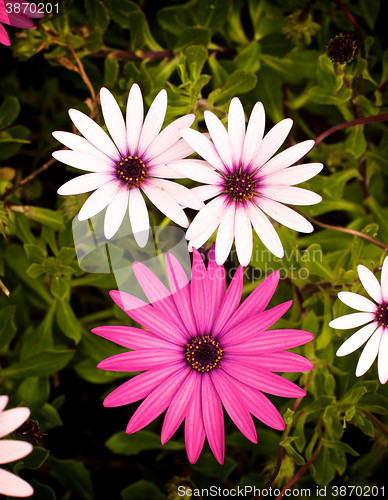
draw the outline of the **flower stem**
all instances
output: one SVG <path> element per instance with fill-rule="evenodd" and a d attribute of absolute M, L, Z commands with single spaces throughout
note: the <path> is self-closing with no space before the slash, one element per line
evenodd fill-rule
<path fill-rule="evenodd" d="M 334 126 L 324 132 L 318 136 L 315 140 L 315 146 L 321 142 L 327 137 L 332 134 L 342 129 L 353 126 L 363 124 L 384 121 L 388 121 L 388 113 L 378 115 L 355 119 L 355 120 Z"/>
<path fill-rule="evenodd" d="M 298 210 L 298 212 L 314 224 L 326 229 L 349 234 L 360 237 L 367 240 L 372 243 L 379 247 L 385 249 L 383 250 L 388 250 L 388 245 L 366 234 L 359 231 L 348 228 L 345 228 L 336 226 L 332 226 L 321 222 L 313 218 Z"/>
<path fill-rule="evenodd" d="M 306 6 L 304 8 L 300 14 L 297 21 L 302 22 L 306 21 L 314 6 L 317 0 L 310 0 Z"/>
<path fill-rule="evenodd" d="M 318 457 L 322 444 L 322 442 L 320 441 L 314 453 L 308 461 L 298 472 L 285 486 L 281 491 L 279 495 L 275 500 L 279 500 L 283 498 L 285 494 L 285 491 L 291 487 L 309 468 L 316 459 Z"/>
<path fill-rule="evenodd" d="M 366 410 L 362 408 L 358 407 L 358 410 L 366 416 L 369 420 L 373 422 L 375 426 L 379 428 L 385 435 L 388 439 L 388 430 L 380 420 L 376 418 L 373 414 Z"/>
<path fill-rule="evenodd" d="M 279 472 L 281 467 L 282 461 L 284 457 L 285 450 L 283 446 L 279 445 L 278 450 L 277 463 L 274 471 L 272 475 L 268 481 L 264 486 L 262 490 L 266 490 L 267 489 L 272 485 L 276 478 Z M 259 495 L 255 495 L 251 500 L 260 500 L 263 498 L 263 494 Z"/>
<path fill-rule="evenodd" d="M 2 281 L 0 278 L 0 289 L 4 292 L 5 296 L 6 294 L 9 298 L 10 294 L 10 293 L 8 289 Z"/>

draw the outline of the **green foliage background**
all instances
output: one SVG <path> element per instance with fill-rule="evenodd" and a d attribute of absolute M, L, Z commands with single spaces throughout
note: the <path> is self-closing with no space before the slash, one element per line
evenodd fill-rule
<path fill-rule="evenodd" d="M 0 392 L 10 395 L 9 406 L 26 405 L 46 436 L 29 457 L 9 466 L 33 484 L 36 499 L 152 499 L 176 499 L 178 484 L 194 484 L 198 487 L 263 486 L 274 471 L 280 442 L 286 451 L 279 474 L 273 486 L 282 488 L 304 465 L 310 465 L 294 487 L 311 488 L 313 499 L 317 485 L 382 485 L 387 466 L 388 388 L 378 382 L 376 364 L 359 380 L 354 374 L 359 352 L 337 359 L 335 351 L 350 333 L 328 328 L 330 319 L 352 311 L 335 298 L 342 289 L 364 294 L 355 269 L 360 262 L 378 274 L 388 246 L 388 128 L 378 116 L 388 113 L 388 61 L 387 38 L 379 0 L 355 0 L 343 2 L 360 25 L 365 44 L 365 58 L 359 49 L 353 62 L 335 68 L 324 51 L 332 36 L 355 32 L 337 1 L 319 0 L 305 21 L 297 17 L 308 2 L 301 0 L 202 0 L 157 2 L 121 0 L 65 1 L 63 14 L 30 30 L 11 30 L 12 48 L 0 47 L 0 282 Z M 56 189 L 78 172 L 55 162 L 50 153 L 60 147 L 50 133 L 55 130 L 72 130 L 67 110 L 73 106 L 103 124 L 97 93 L 103 85 L 112 91 L 124 112 L 129 89 L 135 81 L 141 86 L 147 108 L 161 88 L 167 88 L 169 105 L 165 125 L 185 113 L 196 113 L 195 128 L 205 131 L 202 112 L 208 108 L 224 119 L 232 96 L 241 98 L 247 117 L 256 101 L 264 102 L 268 128 L 287 116 L 295 122 L 285 146 L 316 137 L 332 127 L 358 119 L 369 123 L 346 127 L 327 136 L 308 154 L 308 161 L 325 163 L 323 173 L 302 186 L 322 194 L 323 203 L 302 209 L 306 215 L 316 218 L 314 234 L 303 236 L 284 227 L 277 227 L 286 252 L 283 260 L 272 257 L 257 238 L 244 289 L 246 296 L 270 270 L 280 268 L 283 278 L 270 305 L 294 298 L 293 306 L 276 328 L 301 328 L 315 334 L 315 340 L 297 351 L 315 363 L 313 373 L 286 375 L 307 389 L 308 394 L 297 407 L 294 401 L 272 398 L 288 423 L 283 435 L 257 422 L 258 444 L 253 446 L 227 419 L 225 465 L 218 465 L 207 445 L 195 466 L 187 462 L 181 429 L 163 448 L 160 443 L 161 417 L 135 435 L 125 435 L 125 426 L 137 405 L 104 410 L 101 399 L 130 376 L 97 370 L 96 364 L 121 348 L 91 334 L 91 328 L 105 324 L 136 325 L 111 302 L 108 291 L 117 287 L 113 274 L 89 274 L 78 268 L 70 224 L 87 196 L 57 197 Z M 160 224 L 164 218 L 151 206 L 152 224 Z M 348 228 L 363 234 L 339 232 L 329 226 Z M 378 239 L 380 245 L 363 238 L 362 234 Z"/>

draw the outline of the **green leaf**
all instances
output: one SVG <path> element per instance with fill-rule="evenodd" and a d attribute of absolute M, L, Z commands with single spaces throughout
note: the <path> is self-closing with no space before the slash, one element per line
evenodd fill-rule
<path fill-rule="evenodd" d="M 359 453 L 357 452 L 347 444 L 340 441 L 331 441 L 323 439 L 322 443 L 324 447 L 330 448 L 342 451 L 350 454 L 354 456 L 359 456 Z"/>
<path fill-rule="evenodd" d="M 22 401 L 25 401 L 25 405 L 31 410 L 31 415 L 40 410 L 47 401 L 49 394 L 50 387 L 49 386 L 49 382 L 47 377 L 26 377 L 20 384 L 13 399 L 17 405 Z"/>
<path fill-rule="evenodd" d="M 16 97 L 7 97 L 3 102 L 0 108 L 0 129 L 7 127 L 12 124 L 19 114 L 20 110 L 20 106 L 19 101 Z"/>
<path fill-rule="evenodd" d="M 256 75 L 250 72 L 242 70 L 235 70 L 227 79 L 221 91 L 216 90 L 209 94 L 209 104 L 211 105 L 216 102 L 222 101 L 223 102 L 237 95 L 248 92 L 253 89 L 256 85 L 257 79 Z"/>
<path fill-rule="evenodd" d="M 115 59 L 110 55 L 105 58 L 104 65 L 104 80 L 106 87 L 111 88 L 115 85 L 118 76 L 119 68 L 119 64 L 117 60 Z"/>
<path fill-rule="evenodd" d="M 74 340 L 77 345 L 82 336 L 81 331 L 81 327 L 77 319 L 71 306 L 67 300 L 58 300 L 56 312 L 56 318 L 59 326 L 64 334 L 68 337 Z"/>
<path fill-rule="evenodd" d="M 345 151 L 348 151 L 354 155 L 358 159 L 363 155 L 366 150 L 367 146 L 363 129 L 363 125 L 355 125 L 357 126 L 350 127 L 350 131 L 348 136 L 345 142 Z"/>
<path fill-rule="evenodd" d="M 30 335 L 24 335 L 21 352 L 21 359 L 27 359 L 37 354 L 42 351 L 50 351 L 54 348 L 53 337 L 53 321 L 56 304 L 53 301 L 53 303 L 48 310 L 43 320 L 36 329 L 35 331 L 32 331 Z"/>
<path fill-rule="evenodd" d="M 328 264 L 323 253 L 320 244 L 312 244 L 304 251 L 302 259 L 310 273 L 318 276 L 328 280 L 331 282 L 335 282 L 336 276 Z"/>
<path fill-rule="evenodd" d="M 40 500 L 56 500 L 56 496 L 55 493 L 49 486 L 42 484 L 35 480 L 32 480 L 31 484 L 34 490 L 34 496 Z"/>
<path fill-rule="evenodd" d="M 282 82 L 277 72 L 269 67 L 266 66 L 261 68 L 258 74 L 259 82 L 255 90 L 255 97 L 262 102 L 265 108 L 265 112 L 269 115 L 274 123 L 281 121 L 284 117 L 282 101 Z"/>
<path fill-rule="evenodd" d="M 141 500 L 164 500 L 165 496 L 155 484 L 149 481 L 144 480 L 140 480 L 133 483 L 125 489 L 121 491 L 121 496 L 123 500 L 134 500 L 132 499 Z"/>
<path fill-rule="evenodd" d="M 297 419 L 294 430 L 294 436 L 298 439 L 295 441 L 295 445 L 299 453 L 303 451 L 306 441 L 304 430 L 304 426 L 306 421 L 307 415 L 308 414 L 303 414 Z"/>
<path fill-rule="evenodd" d="M 303 408 L 303 412 L 307 414 L 312 413 L 316 411 L 321 411 L 325 409 L 327 405 L 328 406 L 335 402 L 335 397 L 331 396 L 321 395 L 318 399 L 309 405 Z"/>
<path fill-rule="evenodd" d="M 25 252 L 26 250 L 27 259 L 31 262 L 37 263 L 41 263 L 45 261 L 46 257 L 42 250 L 38 245 L 32 244 L 25 244 L 24 246 Z"/>
<path fill-rule="evenodd" d="M 103 3 L 98 0 L 85 0 L 85 8 L 87 15 L 88 20 L 91 24 L 93 28 L 98 27 L 104 32 L 109 24 L 109 13 L 106 7 Z"/>
<path fill-rule="evenodd" d="M 326 178 L 326 181 L 324 186 L 323 191 L 329 198 L 340 200 L 343 196 L 344 188 L 349 180 L 360 176 L 356 169 L 347 169 L 335 173 Z"/>
<path fill-rule="evenodd" d="M 228 456 L 225 456 L 224 464 L 222 465 L 217 461 L 212 453 L 201 453 L 200 457 L 196 463 L 192 465 L 192 469 L 207 477 L 213 477 L 218 479 L 222 481 L 226 481 L 226 480 L 233 470 L 237 467 L 237 463 L 233 459 Z"/>
<path fill-rule="evenodd" d="M 213 0 L 210 2 L 207 0 L 200 0 L 199 5 L 192 8 L 191 11 L 192 16 L 194 17 L 198 24 L 202 26 L 207 27 L 213 30 L 218 30 L 224 25 L 227 20 L 229 11 L 231 4 L 231 0 Z"/>
<path fill-rule="evenodd" d="M 36 470 L 40 468 L 47 459 L 49 455 L 49 451 L 43 448 L 34 445 L 33 451 L 25 457 L 23 459 L 23 463 L 24 467 Z"/>
<path fill-rule="evenodd" d="M 16 328 L 14 322 L 14 315 L 16 310 L 16 306 L 7 306 L 0 310 L 0 350 L 10 342 L 14 336 L 16 332 Z"/>
<path fill-rule="evenodd" d="M 159 24 L 168 32 L 179 37 L 185 29 L 189 26 L 194 24 L 193 20 L 192 20 L 188 9 L 183 6 L 177 5 L 164 8 L 158 11 L 156 15 Z"/>
<path fill-rule="evenodd" d="M 131 51 L 135 52 L 138 50 L 142 49 L 145 43 L 145 29 L 146 19 L 144 13 L 139 10 L 128 13 L 127 16 L 130 32 L 130 45 Z"/>
<path fill-rule="evenodd" d="M 285 444 L 284 447 L 287 453 L 292 459 L 296 464 L 301 466 L 305 464 L 305 461 L 303 457 L 295 450 L 291 444 Z"/>
<path fill-rule="evenodd" d="M 336 105 L 340 105 L 347 101 L 351 98 L 351 90 L 346 88 L 340 95 L 338 92 L 336 97 L 333 93 L 327 89 L 319 86 L 314 86 L 309 90 L 308 95 L 312 101 L 318 104 L 323 104 L 328 105 L 332 104 Z"/>
<path fill-rule="evenodd" d="M 94 359 L 88 358 L 75 365 L 74 368 L 77 374 L 82 378 L 87 381 L 91 383 L 98 384 L 106 384 L 113 381 L 123 378 L 123 373 L 112 372 L 105 370 L 98 369 L 96 365 L 97 364 Z"/>
<path fill-rule="evenodd" d="M 191 81 L 194 83 L 198 80 L 201 74 L 202 68 L 206 61 L 208 56 L 208 52 L 204 46 L 198 45 L 200 46 L 190 46 L 185 50 L 185 54 L 190 74 Z"/>
<path fill-rule="evenodd" d="M 41 264 L 37 264 L 35 263 L 30 265 L 26 271 L 27 275 L 32 278 L 34 279 L 40 276 L 45 273 L 45 266 Z"/>
<path fill-rule="evenodd" d="M 46 430 L 58 427 L 59 426 L 63 426 L 63 423 L 56 408 L 51 404 L 45 403 L 39 412 L 39 420 L 41 424 L 42 422 L 42 426 Z"/>
<path fill-rule="evenodd" d="M 255 454 L 259 453 L 266 456 L 276 455 L 278 449 L 280 437 L 277 433 L 259 428 L 257 428 L 257 432 L 258 440 L 260 443 L 260 449 L 258 449 L 257 445 L 248 440 L 244 435 L 239 432 L 232 433 L 225 436 L 225 441 L 226 445 L 236 448 L 249 451 Z"/>
<path fill-rule="evenodd" d="M 254 40 L 241 50 L 241 51 L 236 59 L 236 65 L 237 69 L 249 71 L 256 73 L 260 68 L 260 47 L 258 41 Z"/>
<path fill-rule="evenodd" d="M 59 481 L 66 490 L 83 499 L 88 500 L 94 500 L 94 492 L 90 473 L 87 469 L 81 462 L 73 460 L 60 460 L 52 457 L 50 461 L 50 474 Z"/>
<path fill-rule="evenodd" d="M 61 277 L 56 275 L 57 276 L 53 276 L 51 286 L 51 292 L 55 298 L 59 300 L 60 302 L 64 300 L 67 295 L 69 290 L 69 286 L 67 282 Z"/>
<path fill-rule="evenodd" d="M 103 42 L 102 37 L 102 32 L 100 27 L 95 27 L 85 40 L 85 47 L 92 52 L 96 52 L 97 51 L 101 48 Z"/>
<path fill-rule="evenodd" d="M 112 452 L 129 456 L 132 455 L 137 455 L 141 452 L 147 450 L 156 450 L 160 449 L 167 450 L 181 450 L 185 449 L 184 443 L 180 443 L 175 441 L 169 440 L 165 445 L 161 445 L 160 436 L 150 431 L 141 430 L 134 434 L 126 434 L 125 431 L 120 431 L 109 438 L 105 444 Z"/>
<path fill-rule="evenodd" d="M 175 52 L 183 51 L 189 47 L 193 45 L 202 45 L 206 48 L 210 42 L 211 36 L 211 32 L 208 28 L 196 27 L 189 27 L 184 30 L 177 41 L 174 47 Z"/>
<path fill-rule="evenodd" d="M 364 201 L 371 211 L 374 217 L 374 221 L 378 223 L 379 229 L 379 237 L 383 242 L 388 243 L 388 216 L 385 209 L 383 209 L 373 197 L 369 197 Z"/>
<path fill-rule="evenodd" d="M 367 23 L 370 29 L 370 30 L 374 31 L 375 25 L 380 13 L 380 0 L 360 0 L 359 4 L 361 12 L 362 17 Z"/>
<path fill-rule="evenodd" d="M 48 375 L 59 371 L 67 365 L 74 353 L 74 351 L 68 350 L 53 350 L 49 351 L 44 351 L 25 360 L 15 363 L 9 367 L 2 370 L 0 370 L 1 377 L 8 378 L 18 378 Z"/>
<path fill-rule="evenodd" d="M 33 206 L 13 205 L 12 208 L 12 211 L 22 213 L 31 219 L 58 231 L 61 231 L 65 229 L 64 222 L 63 214 L 61 212 Z"/>

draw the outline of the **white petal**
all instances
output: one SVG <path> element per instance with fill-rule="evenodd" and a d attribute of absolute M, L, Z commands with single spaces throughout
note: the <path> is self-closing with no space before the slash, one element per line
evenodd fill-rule
<path fill-rule="evenodd" d="M 345 304 L 357 310 L 365 312 L 376 312 L 378 308 L 375 304 L 368 299 L 358 294 L 344 291 L 338 293 L 338 298 Z"/>
<path fill-rule="evenodd" d="M 388 380 L 388 329 L 384 328 L 381 339 L 379 348 L 378 361 L 378 372 L 380 383 L 385 384 Z"/>
<path fill-rule="evenodd" d="M 208 129 L 214 144 L 221 159 L 226 168 L 231 171 L 233 163 L 232 158 L 231 147 L 228 134 L 224 126 L 216 115 L 211 112 L 207 110 L 204 113 L 204 118 Z"/>
<path fill-rule="evenodd" d="M 320 163 L 310 163 L 288 168 L 266 175 L 265 170 L 266 166 L 259 170 L 260 185 L 271 186 L 269 185 L 278 186 L 290 186 L 295 185 L 310 179 L 316 175 L 322 170 L 324 165 Z"/>
<path fill-rule="evenodd" d="M 189 223 L 186 215 L 182 209 L 176 201 L 161 189 L 153 185 L 149 181 L 142 186 L 143 190 L 152 203 L 164 214 L 177 224 L 182 227 L 188 227 Z"/>
<path fill-rule="evenodd" d="M 0 469 L 0 493 L 6 496 L 19 497 L 25 497 L 33 495 L 34 491 L 32 487 L 25 481 L 19 477 L 5 470 Z"/>
<path fill-rule="evenodd" d="M 294 164 L 309 152 L 316 142 L 312 140 L 308 140 L 295 145 L 285 150 L 265 164 L 262 168 L 263 175 L 268 175 L 269 173 L 273 173 L 288 167 Z M 268 152 L 272 149 L 272 154 L 269 156 L 266 155 L 265 145 L 262 153 L 263 157 L 259 158 L 257 166 L 261 166 L 264 163 L 262 159 L 266 157 L 265 161 L 273 155 L 277 150 L 285 139 L 288 134 L 288 131 L 281 144 L 276 137 L 271 138 L 271 149 L 268 145 Z M 266 136 L 263 141 L 263 146 L 266 141 L 267 138 L 276 127 L 276 125 Z M 285 127 L 283 132 L 287 132 L 287 127 Z M 280 122 L 279 125 L 284 122 Z M 290 127 L 291 129 L 292 120 Z M 274 151 L 273 150 L 276 147 Z"/>
<path fill-rule="evenodd" d="M 236 205 L 235 203 L 231 203 L 224 212 L 223 216 L 218 229 L 216 241 L 215 250 L 216 261 L 218 265 L 222 265 L 227 258 L 230 252 L 234 237 L 235 227 L 235 219 Z"/>
<path fill-rule="evenodd" d="M 114 174 L 96 173 L 92 173 L 79 176 L 67 182 L 60 187 L 57 192 L 61 195 L 72 195 L 89 192 L 99 188 L 105 183 L 112 180 Z"/>
<path fill-rule="evenodd" d="M 132 231 L 135 239 L 138 245 L 143 249 L 146 245 L 148 240 L 149 234 L 149 216 L 146 204 L 141 192 L 139 188 L 133 188 L 130 190 L 129 203 L 129 215 Z"/>
<path fill-rule="evenodd" d="M 104 184 L 91 195 L 86 201 L 82 207 L 77 218 L 81 221 L 87 220 L 97 214 L 105 208 L 112 200 L 118 191 L 121 189 L 120 182 L 116 180 Z"/>
<path fill-rule="evenodd" d="M 382 297 L 385 303 L 388 303 L 388 257 L 385 257 L 382 268 L 381 277 L 381 291 Z M 388 366 L 388 362 L 387 360 L 387 364 Z"/>
<path fill-rule="evenodd" d="M 219 185 L 223 183 L 223 179 L 221 175 L 208 163 L 202 160 L 188 159 L 189 160 L 184 160 L 173 162 L 168 163 L 167 167 L 168 166 L 178 171 L 178 172 L 195 181 L 207 184 L 214 184 Z"/>
<path fill-rule="evenodd" d="M 108 156 L 93 145 L 86 139 L 78 135 L 66 132 L 55 131 L 52 134 L 57 140 L 72 150 L 89 154 L 90 155 L 95 156 L 111 164 L 112 160 Z"/>
<path fill-rule="evenodd" d="M 190 127 L 194 121 L 196 115 L 190 114 L 177 119 L 166 127 L 155 139 L 149 146 L 143 155 L 143 160 L 146 162 L 153 159 L 167 150 L 171 147 L 178 142 L 181 137 L 180 129 L 183 128 Z"/>
<path fill-rule="evenodd" d="M 235 96 L 230 103 L 228 115 L 228 132 L 231 149 L 233 165 L 238 166 L 240 165 L 243 151 L 245 135 L 245 116 L 243 107 L 240 100 Z"/>
<path fill-rule="evenodd" d="M 260 146 L 252 160 L 251 165 L 250 172 L 261 166 L 266 162 L 273 156 L 283 143 L 288 135 L 292 126 L 293 122 L 290 118 L 283 120 L 274 126 L 265 136 L 261 142 Z M 292 163 L 287 164 L 291 165 Z"/>
<path fill-rule="evenodd" d="M 67 150 L 60 150 L 52 153 L 52 156 L 59 161 L 75 168 L 87 171 L 96 172 L 107 173 L 115 171 L 115 164 L 110 158 L 106 160 L 91 155 L 86 153 Z"/>
<path fill-rule="evenodd" d="M 373 313 L 360 312 L 362 313 L 354 313 L 342 316 L 335 319 L 330 322 L 329 325 L 331 328 L 340 329 L 349 329 L 357 327 L 367 323 L 374 320 L 376 315 Z"/>
<path fill-rule="evenodd" d="M 164 192 L 172 198 L 178 203 L 187 207 L 192 208 L 197 210 L 201 210 L 205 206 L 202 200 L 197 196 L 191 190 L 184 186 L 175 182 L 159 179 L 153 179 L 149 178 L 147 183 Z"/>
<path fill-rule="evenodd" d="M 126 115 L 127 141 L 130 155 L 135 156 L 138 149 L 138 144 L 142 130 L 144 113 L 143 102 L 141 91 L 137 84 L 133 84 L 130 90 L 128 97 Z"/>
<path fill-rule="evenodd" d="M 149 109 L 145 119 L 140 137 L 138 148 L 138 156 L 142 156 L 148 147 L 158 135 L 161 129 L 165 117 L 167 106 L 167 93 L 165 89 L 162 89 L 155 98 Z"/>
<path fill-rule="evenodd" d="M 314 192 L 304 189 L 295 187 L 285 186 L 260 186 L 258 190 L 261 195 L 273 200 L 283 203 L 297 205 L 310 205 L 318 203 L 322 201 L 322 197 Z"/>
<path fill-rule="evenodd" d="M 214 144 L 202 134 L 195 130 L 191 129 L 181 129 L 181 133 L 184 140 L 201 156 L 208 162 L 223 173 L 228 173 L 228 171 L 221 159 Z"/>
<path fill-rule="evenodd" d="M 261 102 L 257 102 L 252 111 L 248 124 L 245 138 L 242 159 L 242 165 L 244 166 L 244 170 L 248 170 L 258 151 L 263 138 L 265 126 L 265 113 L 264 108 Z"/>
<path fill-rule="evenodd" d="M 259 208 L 252 203 L 249 203 L 246 208 L 248 212 L 251 222 L 256 233 L 264 245 L 276 256 L 280 258 L 284 257 L 284 252 L 282 244 L 280 239 L 275 229 L 271 223 L 268 219 L 262 212 Z"/>
<path fill-rule="evenodd" d="M 186 175 L 182 174 L 174 169 L 170 167 L 166 166 L 156 166 L 148 169 L 148 175 L 155 178 L 174 179 L 181 179 L 186 178 Z"/>
<path fill-rule="evenodd" d="M 4 437 L 12 432 L 20 426 L 26 421 L 30 414 L 30 409 L 23 407 L 19 408 L 15 408 L 1 412 L 0 415 L 0 438 Z"/>
<path fill-rule="evenodd" d="M 356 376 L 359 377 L 366 373 L 366 371 L 370 368 L 377 356 L 379 348 L 381 336 L 382 336 L 383 328 L 379 327 L 369 340 L 366 345 L 359 359 L 356 369 Z"/>
<path fill-rule="evenodd" d="M 239 262 L 243 266 L 247 266 L 251 259 L 253 242 L 251 225 L 248 213 L 246 211 L 243 205 L 240 204 L 237 208 L 236 212 L 235 229 L 235 238 L 236 250 Z"/>
<path fill-rule="evenodd" d="M 371 336 L 376 330 L 378 326 L 378 322 L 374 322 L 368 324 L 356 332 L 343 343 L 337 351 L 336 354 L 339 357 L 347 355 L 352 352 L 353 352 L 363 345 Z"/>
<path fill-rule="evenodd" d="M 304 232 L 308 233 L 314 230 L 313 226 L 303 217 L 299 214 L 293 210 L 275 201 L 264 198 L 255 197 L 255 201 L 259 207 L 268 215 L 275 220 L 285 226 L 300 232 Z"/>
<path fill-rule="evenodd" d="M 33 450 L 33 446 L 29 443 L 21 441 L 13 440 L 2 440 L 0 443 L 0 464 L 12 462 L 24 457 L 28 454 Z"/>
<path fill-rule="evenodd" d="M 223 213 L 228 203 L 227 199 L 223 196 L 220 196 L 209 202 L 195 217 L 186 233 L 186 239 L 190 240 L 200 235 L 206 227 L 210 225 L 214 227 L 213 232 L 218 226 L 220 224 Z"/>
<path fill-rule="evenodd" d="M 383 302 L 380 284 L 374 275 L 369 269 L 362 265 L 358 265 L 357 270 L 360 280 L 366 291 L 372 299 L 379 304 Z"/>
<path fill-rule="evenodd" d="M 124 184 L 117 193 L 109 204 L 105 215 L 104 224 L 104 234 L 106 239 L 111 239 L 115 235 L 119 228 L 124 218 L 128 206 L 129 192 L 129 188 Z"/>
<path fill-rule="evenodd" d="M 128 153 L 127 136 L 126 128 L 123 116 L 119 106 L 114 97 L 109 90 L 103 87 L 100 91 L 100 96 L 102 111 L 106 125 L 111 136 L 118 148 L 121 154 L 126 157 Z"/>
<path fill-rule="evenodd" d="M 70 109 L 69 112 L 70 117 L 74 124 L 86 139 L 111 158 L 115 160 L 119 160 L 120 156 L 113 142 L 100 126 L 85 114 L 75 109 Z"/>
<path fill-rule="evenodd" d="M 191 189 L 202 201 L 205 201 L 223 192 L 223 188 L 222 186 L 212 185 L 203 185 L 205 186 L 199 186 Z"/>
<path fill-rule="evenodd" d="M 170 162 L 180 160 L 194 153 L 194 150 L 185 140 L 181 139 L 175 144 L 167 150 L 147 162 L 147 167 L 151 167 L 163 165 Z"/>

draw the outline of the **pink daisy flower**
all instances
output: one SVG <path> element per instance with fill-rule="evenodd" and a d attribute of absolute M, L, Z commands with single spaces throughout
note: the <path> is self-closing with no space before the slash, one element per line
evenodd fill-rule
<path fill-rule="evenodd" d="M 44 17 L 44 13 L 39 13 L 36 5 L 24 0 L 0 0 L 0 22 L 17 28 L 30 29 L 34 27 L 34 24 L 30 18 L 40 18 Z M 0 25 L 0 43 L 4 45 L 10 46 L 11 44 L 8 34 L 1 24 Z"/>
<path fill-rule="evenodd" d="M 5 411 L 4 410 L 8 402 L 8 396 L 4 395 L 0 397 L 0 438 L 6 436 L 15 430 L 26 421 L 30 414 L 30 409 L 22 407 L 16 408 Z M 0 469 L 0 494 L 7 496 L 20 497 L 24 497 L 31 496 L 34 492 L 33 488 L 24 480 L 8 471 Z M 15 440 L 6 440 L 0 439 L 0 464 L 11 462 L 18 460 L 29 454 L 33 448 L 31 444 L 23 441 Z"/>
<path fill-rule="evenodd" d="M 168 165 L 187 177 L 205 184 L 192 190 L 203 200 L 213 199 L 196 215 L 187 232 L 186 237 L 189 241 L 189 249 L 202 246 L 218 227 L 216 243 L 216 260 L 218 264 L 223 264 L 228 256 L 234 239 L 238 258 L 241 265 L 245 266 L 249 264 L 252 252 L 252 226 L 263 243 L 274 255 L 281 258 L 284 254 L 282 244 L 275 230 L 266 215 L 289 228 L 303 232 L 313 232 L 313 227 L 307 220 L 284 204 L 311 205 L 319 202 L 323 199 L 313 192 L 291 186 L 307 180 L 319 173 L 324 166 L 319 163 L 311 163 L 288 168 L 309 152 L 314 145 L 313 139 L 306 141 L 289 148 L 273 157 L 288 135 L 293 123 L 291 119 L 285 119 L 272 128 L 264 138 L 265 116 L 263 105 L 259 102 L 254 106 L 246 131 L 244 110 L 239 99 L 235 98 L 231 101 L 228 117 L 228 132 L 217 117 L 211 111 L 205 111 L 204 115 L 206 124 L 213 142 L 195 130 L 186 128 L 181 130 L 182 138 L 206 160 L 188 160 L 169 162 Z"/>
<path fill-rule="evenodd" d="M 243 267 L 238 268 L 227 291 L 224 268 L 216 264 L 213 245 L 207 270 L 199 253 L 194 249 L 191 283 L 174 255 L 166 254 L 166 266 L 171 293 L 147 267 L 140 263 L 134 263 L 133 268 L 138 281 L 151 304 L 123 292 L 111 291 L 111 296 L 115 303 L 146 330 L 122 326 L 104 326 L 96 328 L 92 332 L 132 350 L 103 360 L 97 367 L 114 371 L 144 371 L 114 390 L 104 401 L 104 407 L 114 407 L 124 405 L 144 399 L 128 423 L 126 432 L 130 434 L 143 428 L 166 410 L 161 436 L 162 444 L 167 443 L 185 418 L 185 441 L 189 460 L 193 463 L 198 459 L 206 437 L 217 460 L 223 464 L 225 451 L 223 407 L 243 434 L 252 442 L 257 443 L 256 429 L 251 414 L 272 428 L 282 430 L 286 427 L 281 416 L 273 404 L 263 393 L 292 398 L 306 395 L 300 387 L 272 372 L 294 372 L 311 370 L 314 366 L 307 359 L 285 350 L 304 344 L 314 338 L 311 333 L 289 329 L 265 331 L 287 311 L 293 301 L 284 303 L 265 311 L 279 281 L 279 271 L 275 272 L 265 279 L 240 306 L 243 282 Z"/>
<path fill-rule="evenodd" d="M 193 149 L 180 139 L 179 128 L 190 127 L 196 117 L 193 113 L 175 120 L 159 134 L 165 117 L 167 105 L 167 94 L 165 90 L 160 91 L 153 102 L 143 123 L 143 101 L 141 91 L 138 85 L 134 84 L 131 89 L 128 98 L 125 124 L 120 108 L 113 96 L 105 87 L 101 89 L 100 96 L 103 116 L 112 140 L 102 128 L 86 115 L 74 109 L 69 110 L 70 119 L 85 138 L 66 132 L 53 132 L 53 136 L 71 150 L 56 151 L 52 154 L 57 160 L 73 167 L 92 172 L 73 179 L 61 186 L 57 192 L 61 195 L 72 195 L 96 190 L 87 200 L 81 208 L 78 218 L 82 221 L 92 217 L 108 206 L 104 221 L 104 234 L 107 239 L 112 238 L 120 227 L 128 208 L 133 234 L 138 244 L 143 248 L 148 241 L 149 223 L 148 211 L 142 192 L 162 212 L 179 226 L 188 227 L 189 222 L 181 206 L 199 209 L 203 206 L 203 202 L 187 188 L 179 184 L 161 178 L 170 178 L 179 177 L 175 171 L 165 166 L 166 162 L 181 159 L 192 153 Z"/>
<path fill-rule="evenodd" d="M 372 301 L 358 294 L 344 291 L 338 293 L 338 298 L 345 304 L 361 312 L 350 314 L 336 318 L 329 323 L 330 327 L 337 329 L 349 329 L 365 325 L 345 341 L 337 351 L 336 356 L 344 356 L 356 350 L 367 342 L 359 359 L 356 369 L 356 377 L 363 376 L 372 365 L 378 354 L 378 374 L 380 382 L 384 385 L 388 380 L 388 256 L 383 261 L 381 276 L 381 286 L 371 271 L 363 265 L 358 265 L 357 269 L 360 280 L 366 291 L 373 300 Z"/>

